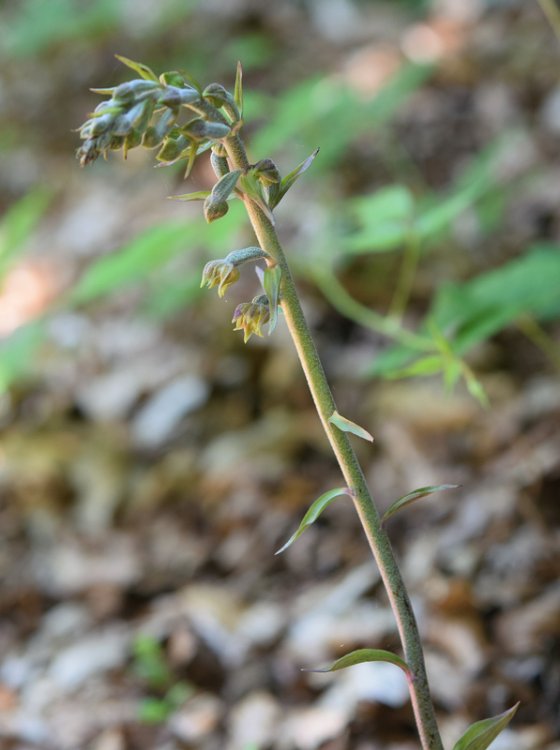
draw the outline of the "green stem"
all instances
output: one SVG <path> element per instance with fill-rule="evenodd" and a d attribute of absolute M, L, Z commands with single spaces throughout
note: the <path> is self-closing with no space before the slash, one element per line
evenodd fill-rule
<path fill-rule="evenodd" d="M 353 500 L 386 589 L 396 619 L 405 658 L 411 673 L 409 684 L 412 705 L 423 750 L 443 750 L 429 689 L 420 637 L 408 594 L 393 553 L 388 536 L 382 526 L 379 514 L 369 492 L 363 472 L 347 435 L 328 421 L 336 409 L 332 393 L 303 313 L 287 261 L 273 225 L 261 209 L 251 199 L 245 199 L 246 209 L 260 246 L 274 258 L 282 270 L 282 296 L 281 305 L 317 410 L 325 432 L 336 457 L 346 482 L 352 493 Z M 243 143 L 236 135 L 225 140 L 226 149 L 233 169 L 247 169 L 248 161 Z"/>
<path fill-rule="evenodd" d="M 411 292 L 418 263 L 420 251 L 420 243 L 416 232 L 412 228 L 408 235 L 401 267 L 389 313 L 389 318 L 394 320 L 396 323 L 400 323 L 405 311 Z"/>

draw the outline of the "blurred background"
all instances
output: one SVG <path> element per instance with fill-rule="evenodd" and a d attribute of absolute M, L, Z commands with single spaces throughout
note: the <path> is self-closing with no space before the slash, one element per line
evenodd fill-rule
<path fill-rule="evenodd" d="M 6 750 L 412 750 L 417 744 L 404 678 L 391 664 L 363 665 L 332 675 L 305 673 L 361 646 L 399 650 L 394 622 L 351 503 L 340 497 L 286 553 L 274 557 L 314 498 L 341 483 L 284 326 L 245 345 L 229 323 L 236 304 L 255 296 L 258 281 L 250 269 L 223 299 L 198 287 L 203 263 L 254 242 L 240 205 L 208 227 L 199 206 L 168 201 L 168 195 L 209 188 L 214 180 L 204 157 L 185 186 L 181 167 L 153 170 L 154 154 L 139 149 L 80 170 L 75 158 L 79 126 L 100 99 L 88 88 L 114 85 L 131 77 L 113 53 L 145 62 L 158 72 L 182 68 L 201 81 L 233 85 L 237 60 L 244 68 L 246 138 L 252 159 L 273 157 L 284 175 L 320 145 L 320 155 L 277 209 L 278 226 L 341 412 L 374 433 L 375 444 L 356 444 L 380 509 L 416 487 L 454 482 L 462 487 L 424 499 L 391 520 L 388 527 L 424 634 L 428 669 L 446 747 L 451 747 L 468 724 L 522 702 L 513 725 L 491 746 L 497 750 L 558 750 L 560 687 L 559 493 L 560 489 L 560 162 L 559 17 L 552 1 L 492 0 L 291 0 L 273 3 L 250 0 L 5 0 L 0 7 L 0 336 L 0 747 Z"/>

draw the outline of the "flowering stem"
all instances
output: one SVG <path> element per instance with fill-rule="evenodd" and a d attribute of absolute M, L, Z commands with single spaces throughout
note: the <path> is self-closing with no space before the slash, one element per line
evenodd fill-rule
<path fill-rule="evenodd" d="M 300 304 L 295 285 L 284 253 L 273 225 L 263 211 L 251 199 L 245 198 L 245 206 L 260 246 L 273 258 L 282 270 L 281 306 L 311 392 L 317 412 L 346 482 L 351 491 L 354 503 L 387 592 L 396 620 L 405 658 L 411 673 L 409 684 L 412 705 L 423 750 L 443 750 L 429 689 L 420 637 L 409 597 L 387 535 L 381 523 L 379 514 L 368 489 L 363 472 L 347 435 L 328 420 L 336 409 L 331 390 Z M 245 170 L 249 165 L 243 141 L 236 135 L 224 140 L 231 168 Z"/>

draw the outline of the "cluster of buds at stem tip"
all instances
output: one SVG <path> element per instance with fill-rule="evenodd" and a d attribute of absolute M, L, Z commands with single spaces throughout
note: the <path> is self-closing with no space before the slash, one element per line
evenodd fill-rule
<path fill-rule="evenodd" d="M 223 297 L 229 286 L 233 284 L 239 279 L 240 275 L 239 267 L 244 263 L 270 257 L 259 247 L 248 247 L 240 250 L 232 251 L 225 258 L 210 261 L 204 266 L 201 283 L 201 287 L 206 286 L 210 289 L 218 286 L 218 296 Z"/>
<path fill-rule="evenodd" d="M 119 57 L 123 63 L 137 72 L 142 77 L 110 88 L 94 89 L 95 93 L 108 94 L 110 98 L 100 103 L 79 130 L 83 142 L 76 154 L 82 166 L 92 163 L 102 154 L 106 159 L 108 151 L 122 149 L 125 157 L 129 149 L 141 146 L 149 149 L 158 148 L 157 159 L 163 167 L 187 158 L 190 170 L 197 155 L 218 144 L 240 125 L 239 109 L 233 96 L 221 84 L 211 84 L 203 91 L 181 73 L 174 71 L 164 73 L 158 78 L 147 66 Z"/>

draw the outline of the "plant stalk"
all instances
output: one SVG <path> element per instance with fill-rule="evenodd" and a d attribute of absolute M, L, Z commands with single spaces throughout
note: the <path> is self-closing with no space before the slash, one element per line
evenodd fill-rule
<path fill-rule="evenodd" d="M 246 210 L 260 246 L 275 259 L 282 271 L 281 306 L 311 392 L 313 400 L 328 439 L 349 489 L 372 552 L 378 566 L 396 620 L 405 659 L 410 669 L 409 687 L 412 706 L 423 750 L 443 750 L 428 684 L 421 642 L 412 606 L 386 532 L 382 526 L 379 513 L 372 499 L 361 467 L 347 435 L 329 421 L 336 407 L 324 370 L 303 313 L 289 267 L 274 226 L 262 210 L 251 199 L 245 199 Z M 249 165 L 244 145 L 238 135 L 225 139 L 226 150 L 232 169 L 246 169 Z"/>

